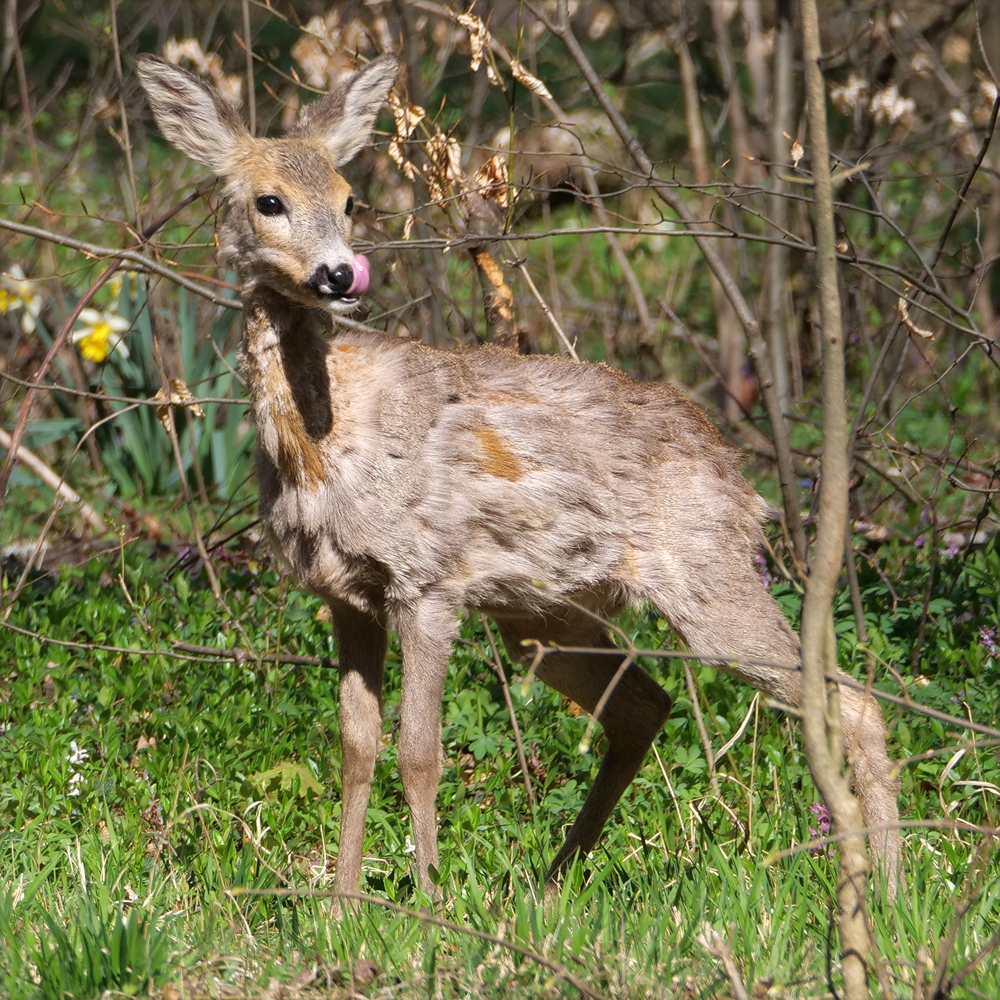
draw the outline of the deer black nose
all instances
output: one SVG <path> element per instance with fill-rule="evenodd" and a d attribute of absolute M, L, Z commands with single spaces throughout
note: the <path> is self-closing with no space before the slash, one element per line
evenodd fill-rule
<path fill-rule="evenodd" d="M 315 271 L 307 283 L 308 286 L 321 294 L 342 296 L 347 293 L 353 284 L 354 278 L 353 270 L 350 264 L 345 263 L 337 266 L 332 270 L 325 265 L 320 265 Z"/>

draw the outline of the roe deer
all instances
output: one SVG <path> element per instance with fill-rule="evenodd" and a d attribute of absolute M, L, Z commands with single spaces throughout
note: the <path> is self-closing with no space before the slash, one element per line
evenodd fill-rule
<path fill-rule="evenodd" d="M 225 179 L 221 247 L 240 274 L 245 314 L 241 360 L 256 421 L 260 514 L 297 579 L 330 605 L 339 654 L 343 797 L 337 887 L 353 892 L 360 883 L 365 814 L 381 732 L 381 698 L 388 627 L 395 621 L 404 655 L 398 761 L 413 826 L 419 887 L 432 893 L 428 869 L 438 863 L 435 803 L 441 771 L 441 696 L 461 608 L 477 608 L 496 620 L 511 658 L 525 662 L 524 638 L 595 651 L 558 651 L 543 658 L 537 675 L 592 713 L 623 659 L 594 615 L 611 618 L 628 605 L 654 604 L 693 651 L 708 657 L 739 657 L 722 668 L 789 706 L 799 702 L 798 643 L 753 565 L 766 505 L 742 476 L 737 458 L 702 411 L 669 385 L 637 383 L 607 367 L 495 349 L 443 350 L 389 336 L 347 330 L 331 338 L 332 315 L 347 313 L 370 284 L 368 262 L 351 251 L 351 190 L 336 170 L 366 144 L 397 70 L 396 57 L 383 54 L 307 109 L 300 124 L 282 138 L 253 138 L 230 103 L 195 77 L 157 57 L 140 56 L 137 69 L 161 131 L 179 149 Z M 574 855 L 594 847 L 607 818 L 640 767 L 671 706 L 669 696 L 634 663 L 627 668 L 599 716 L 609 745 L 583 807 L 548 871 L 551 879 Z M 840 690 L 844 735 L 865 817 L 892 887 L 898 865 L 897 777 L 886 751 L 883 718 L 875 699 L 846 685 Z"/>

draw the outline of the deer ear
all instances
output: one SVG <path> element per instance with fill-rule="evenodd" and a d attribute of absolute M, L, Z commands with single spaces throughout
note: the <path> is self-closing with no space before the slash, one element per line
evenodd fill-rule
<path fill-rule="evenodd" d="M 156 121 L 164 137 L 179 150 L 218 173 L 225 173 L 231 152 L 239 142 L 249 134 L 232 104 L 192 74 L 159 57 L 143 54 L 137 58 L 137 70 L 141 84 L 146 93 Z"/>
<path fill-rule="evenodd" d="M 398 70 L 398 58 L 387 52 L 351 76 L 319 101 L 305 109 L 294 130 L 295 134 L 320 138 L 326 143 L 337 166 L 349 161 L 370 141 L 378 111 L 388 94 Z"/>

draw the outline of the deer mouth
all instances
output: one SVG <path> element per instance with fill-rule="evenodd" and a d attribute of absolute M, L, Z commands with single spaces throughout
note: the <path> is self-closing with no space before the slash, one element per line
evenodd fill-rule
<path fill-rule="evenodd" d="M 351 264 L 344 264 L 332 270 L 324 266 L 318 268 L 307 284 L 327 308 L 349 308 L 354 307 L 369 288 L 371 274 L 369 261 L 364 255 L 356 254 Z"/>

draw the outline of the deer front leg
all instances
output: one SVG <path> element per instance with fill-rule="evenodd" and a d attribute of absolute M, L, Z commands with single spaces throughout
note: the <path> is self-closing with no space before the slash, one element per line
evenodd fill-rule
<path fill-rule="evenodd" d="M 342 759 L 342 805 L 340 839 L 335 886 L 340 891 L 357 891 L 360 885 L 365 819 L 382 725 L 381 705 L 384 664 L 387 645 L 387 633 L 383 623 L 346 605 L 331 609 L 339 659 L 340 683 L 340 716 Z"/>
<path fill-rule="evenodd" d="M 403 661 L 402 693 L 400 705 L 401 726 L 398 753 L 398 759 L 404 792 L 411 812 L 419 888 L 430 895 L 435 895 L 435 888 L 430 878 L 429 867 L 438 865 L 437 832 L 435 806 L 442 768 L 441 753 L 441 705 L 444 683 L 457 622 L 453 609 L 427 599 L 419 605 L 402 609 L 397 618 Z"/>

